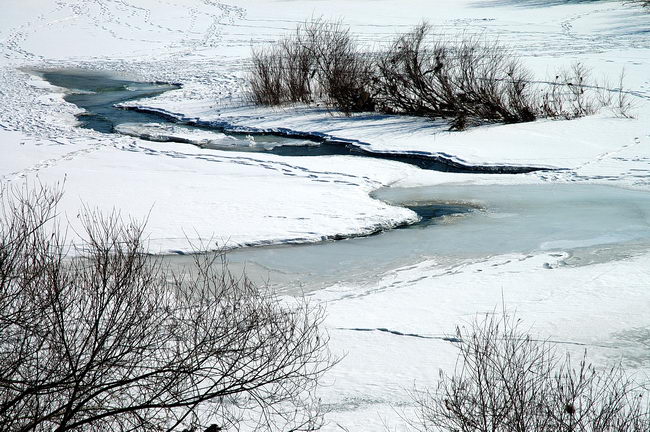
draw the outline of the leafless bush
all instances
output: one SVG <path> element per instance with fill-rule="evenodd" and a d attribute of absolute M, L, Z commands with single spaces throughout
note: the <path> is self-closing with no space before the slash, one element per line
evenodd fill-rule
<path fill-rule="evenodd" d="M 251 70 L 249 74 L 250 95 L 251 99 L 255 104 L 262 105 L 278 105 L 285 102 L 284 79 L 284 70 L 283 57 L 279 54 L 280 50 L 276 48 L 266 51 L 253 51 Z"/>
<path fill-rule="evenodd" d="M 581 117 L 595 113 L 602 103 L 607 103 L 604 99 L 598 97 L 594 84 L 589 81 L 590 73 L 588 69 L 580 63 L 574 63 L 570 68 L 559 71 L 556 75 L 553 82 L 546 89 L 542 97 L 541 113 L 546 117 L 572 119 Z"/>
<path fill-rule="evenodd" d="M 410 423 L 419 431 L 533 432 L 642 432 L 650 429 L 650 413 L 647 407 L 647 394 L 633 385 L 619 368 L 599 371 L 583 359 L 574 369 L 569 357 L 563 359 L 550 344 L 533 340 L 521 330 L 518 320 L 489 318 L 475 322 L 467 334 L 457 333 L 461 340 L 459 362 L 454 375 L 441 374 L 441 381 L 436 391 L 413 393 L 419 409 L 419 417 Z"/>
<path fill-rule="evenodd" d="M 348 113 L 362 111 L 374 111 L 374 106 L 370 90 L 372 63 L 366 60 L 360 55 L 358 47 L 348 28 L 341 23 L 315 19 L 298 26 L 294 34 L 282 39 L 277 43 L 253 52 L 252 66 L 249 75 L 251 98 L 255 103 L 263 105 L 276 105 L 287 102 L 300 102 L 307 103 L 317 99 Z"/>
<path fill-rule="evenodd" d="M 304 43 L 299 29 L 294 37 L 285 39 L 281 43 L 281 58 L 285 59 L 283 66 L 284 79 L 288 101 L 308 103 L 312 101 L 311 79 L 313 74 L 314 64 L 314 59 L 309 49 L 309 45 Z"/>
<path fill-rule="evenodd" d="M 363 52 L 347 27 L 341 23 L 317 19 L 298 26 L 295 34 L 254 54 L 250 80 L 252 100 L 259 104 L 274 105 L 286 102 L 322 102 L 347 114 L 366 111 L 450 119 L 452 129 L 463 129 L 471 125 L 489 122 L 514 123 L 532 121 L 540 117 L 572 119 L 592 114 L 604 106 L 617 107 L 617 114 L 630 112 L 626 94 L 620 89 L 618 102 L 601 96 L 586 67 L 579 63 L 559 72 L 551 83 L 536 82 L 514 53 L 495 41 L 472 37 L 460 37 L 452 41 L 449 35 L 435 34 L 432 27 L 425 23 L 402 35 L 384 52 Z"/>
<path fill-rule="evenodd" d="M 625 0 L 624 3 L 627 4 L 637 5 L 643 7 L 650 9 L 650 0 Z"/>
<path fill-rule="evenodd" d="M 251 70 L 249 74 L 250 98 L 257 105 L 278 105 L 288 102 L 310 102 L 310 96 L 308 88 L 308 81 L 303 79 L 301 68 L 302 60 L 297 52 L 297 48 L 287 42 L 259 51 L 253 51 Z"/>
<path fill-rule="evenodd" d="M 249 72 L 250 96 L 253 102 L 260 105 L 277 105 L 288 102 L 299 102 L 308 103 L 312 101 L 312 83 L 315 71 L 315 60 L 311 46 L 311 42 L 305 38 L 304 26 L 299 26 L 294 34 L 284 38 L 276 44 L 265 47 L 260 50 L 253 50 L 252 63 Z"/>
<path fill-rule="evenodd" d="M 431 88 L 432 81 L 423 78 L 440 73 L 447 51 L 439 44 L 426 48 L 425 38 L 430 29 L 428 25 L 423 24 L 411 32 L 401 36 L 386 53 L 378 57 L 378 68 L 380 80 L 380 85 L 383 89 L 381 96 L 381 109 L 387 112 L 394 112 L 409 113 L 414 115 L 433 116 L 451 115 L 454 111 L 449 95 L 451 84 L 447 83 L 440 83 L 440 88 Z"/>
<path fill-rule="evenodd" d="M 378 61 L 382 109 L 387 112 L 453 118 L 457 128 L 461 129 L 469 122 L 497 121 L 510 123 L 535 120 L 535 101 L 529 85 L 530 73 L 508 51 L 498 44 L 470 38 L 462 38 L 453 44 L 440 35 L 434 35 L 430 26 L 425 23 L 400 37 Z"/>
<path fill-rule="evenodd" d="M 272 105 L 287 102 L 305 102 L 310 98 L 300 96 L 309 93 L 314 99 L 322 101 L 346 113 L 366 111 L 376 111 L 435 117 L 453 118 L 455 127 L 461 129 L 469 122 L 493 121 L 514 122 L 535 120 L 535 108 L 527 70 L 501 46 L 472 39 L 462 39 L 455 46 L 441 39 L 434 39 L 429 25 L 423 24 L 398 39 L 386 53 L 362 53 L 347 27 L 340 22 L 331 22 L 318 19 L 298 27 L 295 35 L 254 54 L 250 81 L 252 98 L 256 103 Z M 292 69 L 287 65 L 292 63 L 299 72 L 297 80 L 290 80 Z M 306 51 L 311 63 L 302 60 Z M 289 91 L 297 86 L 299 92 Z"/>
<path fill-rule="evenodd" d="M 624 88 L 625 71 L 623 70 L 619 76 L 617 85 L 615 88 L 606 81 L 600 86 L 598 94 L 599 102 L 600 106 L 609 107 L 616 116 L 624 118 L 632 118 L 634 117 L 633 113 L 634 105 L 628 93 Z"/>
<path fill-rule="evenodd" d="M 635 105 L 631 100 L 628 92 L 624 89 L 625 71 L 623 70 L 619 76 L 618 86 L 615 92 L 616 93 L 615 102 L 612 104 L 601 104 L 604 106 L 611 106 L 615 114 L 620 117 L 629 118 L 633 118 L 634 116 L 633 112 Z"/>
<path fill-rule="evenodd" d="M 315 60 L 315 73 L 321 93 L 328 104 L 346 113 L 366 111 L 374 111 L 375 105 L 372 87 L 374 83 L 373 66 L 372 60 L 362 54 L 348 27 L 344 26 L 340 21 L 333 22 L 317 19 L 303 26 L 301 30 L 305 35 L 304 39 L 308 42 L 309 50 Z"/>
<path fill-rule="evenodd" d="M 255 287 L 246 277 L 236 277 L 223 266 L 222 255 L 198 257 L 195 268 L 182 275 L 172 273 L 143 251 L 142 225 L 124 222 L 116 215 L 105 217 L 90 211 L 83 216 L 86 244 L 81 257 L 69 257 L 61 229 L 56 222 L 56 205 L 61 195 L 43 188 L 32 191 L 3 190 L 0 222 L 0 423 L 6 431 L 84 430 L 121 431 L 201 430 L 210 424 L 237 427 L 249 422 L 265 430 L 316 430 L 320 416 L 312 397 L 319 375 L 331 365 L 326 348 L 327 339 L 318 330 L 323 314 L 302 302 L 288 307 Z"/>

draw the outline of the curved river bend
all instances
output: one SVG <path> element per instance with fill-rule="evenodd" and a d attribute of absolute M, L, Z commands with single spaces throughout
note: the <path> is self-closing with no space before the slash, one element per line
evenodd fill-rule
<path fill-rule="evenodd" d="M 238 132 L 226 130 L 226 126 L 194 119 L 182 121 L 153 109 L 134 107 L 118 108 L 118 104 L 131 100 L 155 96 L 167 91 L 181 88 L 178 84 L 136 82 L 113 77 L 105 73 L 74 70 L 51 70 L 35 72 L 54 85 L 71 90 L 64 99 L 86 110 L 84 114 L 78 116 L 80 126 L 106 133 L 117 133 L 154 141 L 189 143 L 206 148 L 230 151 L 267 153 L 283 156 L 302 156 L 345 155 L 383 159 L 401 162 L 432 170 L 455 172 L 490 173 L 522 173 L 543 169 L 532 167 L 489 166 L 482 167 L 466 166 L 434 155 L 405 153 L 375 152 L 361 145 L 343 142 L 328 141 L 315 135 L 286 137 L 282 132 Z"/>
<path fill-rule="evenodd" d="M 600 185 L 581 184 L 544 184 L 542 185 L 444 186 L 409 188 L 387 188 L 376 192 L 375 197 L 395 204 L 408 205 L 430 203 L 474 209 L 466 212 L 435 217 L 426 223 L 386 232 L 370 237 L 306 245 L 242 249 L 231 252 L 228 257 L 234 264 L 245 265 L 262 279 L 266 276 L 279 286 L 290 284 L 306 291 L 342 280 L 367 280 L 385 271 L 431 258 L 446 266 L 463 261 L 510 253 L 533 253 L 543 251 L 570 252 L 569 264 L 578 265 L 624 257 L 650 247 L 650 193 Z M 175 263 L 188 258 L 176 257 Z"/>
<path fill-rule="evenodd" d="M 605 260 L 631 253 L 635 248 L 646 249 L 650 242 L 650 197 L 649 193 L 599 185 L 577 184 L 544 184 L 540 185 L 450 186 L 381 189 L 373 194 L 375 198 L 414 209 L 422 218 L 421 224 L 368 237 L 313 244 L 240 249 L 229 252 L 229 260 L 235 268 L 244 266 L 252 277 L 272 281 L 274 285 L 309 290 L 341 280 L 366 280 L 386 270 L 430 258 L 446 263 L 507 253 L 532 253 L 538 251 L 569 251 L 575 265 L 582 261 Z M 120 132 L 148 139 L 187 142 L 221 150 L 266 152 L 297 157 L 329 154 L 359 155 L 346 146 L 273 136 L 250 137 L 243 134 L 231 134 L 190 125 L 175 125 L 155 114 L 116 109 L 113 104 L 132 99 L 153 96 L 178 87 L 174 85 L 125 81 L 99 74 L 49 71 L 41 74 L 53 84 L 77 90 L 66 96 L 67 100 L 87 110 L 80 118 L 82 126 L 108 133 Z M 166 258 L 173 266 L 191 263 L 189 256 L 171 256 Z M 454 170 L 458 169 L 431 162 L 427 169 Z M 182 141 L 186 135 L 200 135 L 198 143 L 191 139 Z"/>

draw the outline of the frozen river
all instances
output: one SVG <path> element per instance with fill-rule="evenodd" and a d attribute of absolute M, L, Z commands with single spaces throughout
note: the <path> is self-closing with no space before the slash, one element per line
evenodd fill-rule
<path fill-rule="evenodd" d="M 248 270 L 279 284 L 292 284 L 307 291 L 341 280 L 365 279 L 387 270 L 431 258 L 446 266 L 462 261 L 509 253 L 533 253 L 541 251 L 556 251 L 571 252 L 571 265 L 577 265 L 617 258 L 650 244 L 650 193 L 592 184 L 548 184 L 543 185 L 471 186 L 443 186 L 412 188 L 387 188 L 376 192 L 375 197 L 392 203 L 409 206 L 436 203 L 451 207 L 472 209 L 466 212 L 435 217 L 426 223 L 390 231 L 368 237 L 305 245 L 241 249 L 229 253 L 229 259 L 235 264 L 247 264 Z M 175 263 L 188 258 L 176 257 Z"/>
<path fill-rule="evenodd" d="M 83 114 L 77 116 L 81 127 L 92 129 L 105 133 L 115 133 L 132 136 L 151 141 L 187 143 L 210 149 L 230 151 L 266 153 L 281 156 L 331 156 L 342 155 L 375 158 L 400 162 L 431 170 L 454 172 L 493 173 L 519 173 L 535 171 L 543 168 L 520 166 L 466 166 L 454 161 L 418 152 L 393 152 L 389 151 L 375 152 L 353 142 L 329 141 L 316 134 L 283 136 L 286 134 L 250 131 L 242 132 L 219 123 L 203 122 L 197 119 L 180 120 L 155 110 L 140 107 L 120 106 L 124 102 L 155 96 L 168 91 L 181 88 L 179 84 L 158 82 L 152 83 L 126 80 L 106 72 L 78 70 L 49 70 L 36 72 L 53 85 L 68 89 L 65 100 L 85 110 Z"/>
<path fill-rule="evenodd" d="M 409 207 L 422 217 L 421 223 L 367 237 L 302 245 L 249 248 L 230 251 L 229 258 L 234 268 L 245 268 L 252 277 L 282 287 L 307 291 L 342 280 L 366 280 L 386 270 L 428 259 L 438 260 L 442 265 L 507 253 L 532 253 L 540 251 L 570 251 L 575 258 L 572 263 L 579 264 L 581 260 L 601 260 L 650 241 L 650 195 L 644 192 L 591 184 L 549 184 L 540 185 L 444 186 L 412 188 L 386 188 L 374 192 L 374 197 L 392 204 Z M 139 83 L 96 73 L 84 73 L 77 71 L 50 71 L 43 73 L 44 78 L 56 85 L 74 90 L 65 98 L 88 111 L 80 116 L 81 126 L 104 132 L 128 134 L 151 140 L 183 142 L 221 150 L 269 152 L 284 156 L 350 155 L 364 157 L 345 145 L 263 135 L 253 137 L 192 125 L 175 124 L 158 115 L 114 108 L 114 104 L 128 100 L 156 95 L 179 87 L 163 83 Z M 166 259 L 176 266 L 191 262 L 189 256 L 171 256 Z M 426 169 L 447 170 L 451 167 L 431 162 Z"/>

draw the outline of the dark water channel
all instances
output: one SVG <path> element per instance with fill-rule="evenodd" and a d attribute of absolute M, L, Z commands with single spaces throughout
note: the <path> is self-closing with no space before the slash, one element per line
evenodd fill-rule
<path fill-rule="evenodd" d="M 72 103 L 87 111 L 77 116 L 81 127 L 95 130 L 104 133 L 114 133 L 114 126 L 125 123 L 147 123 L 160 121 L 160 117 L 152 114 L 117 109 L 114 105 L 121 102 L 148 97 L 156 96 L 170 90 L 177 89 L 181 86 L 164 83 L 144 83 L 118 79 L 97 73 L 74 71 L 46 71 L 41 73 L 42 77 L 53 85 L 71 90 L 64 98 L 68 102 Z"/>
<path fill-rule="evenodd" d="M 156 96 L 170 90 L 179 89 L 180 85 L 160 82 L 147 83 L 124 80 L 95 72 L 73 71 L 45 71 L 40 74 L 51 84 L 71 90 L 63 99 L 84 109 L 84 113 L 78 115 L 79 126 L 105 133 L 124 133 L 148 140 L 157 141 L 183 142 L 220 150 L 269 153 L 282 156 L 304 156 L 353 155 L 375 157 L 383 157 L 394 160 L 407 159 L 409 162 L 425 168 L 447 171 L 457 169 L 434 160 L 416 159 L 403 156 L 374 155 L 352 146 L 341 143 L 317 142 L 300 138 L 293 138 L 274 135 L 259 135 L 252 137 L 248 134 L 226 132 L 205 126 L 183 124 L 179 125 L 169 117 L 153 112 L 145 112 L 141 110 L 121 109 L 114 105 L 127 101 Z M 446 216 L 466 213 L 472 210 L 472 207 L 440 203 L 412 203 L 403 205 L 417 213 L 421 220 L 414 226 L 426 226 Z M 198 130 L 204 138 L 192 140 L 185 137 Z M 162 129 L 166 123 L 168 129 Z M 415 225 L 399 227 L 408 228 Z M 251 145 L 252 138 L 255 145 Z"/>
<path fill-rule="evenodd" d="M 406 163 L 425 169 L 450 172 L 495 173 L 518 173 L 534 171 L 534 167 L 519 167 L 497 166 L 476 167 L 464 166 L 453 161 L 426 154 L 373 152 L 359 145 L 349 143 L 328 141 L 316 136 L 287 137 L 279 133 L 242 133 L 227 131 L 225 126 L 195 120 L 183 122 L 153 110 L 117 108 L 117 104 L 132 100 L 156 96 L 168 91 L 178 89 L 181 85 L 159 82 L 151 83 L 126 80 L 98 72 L 70 70 L 40 71 L 44 79 L 56 86 L 70 89 L 64 99 L 86 111 L 78 116 L 81 127 L 95 130 L 104 133 L 119 133 L 135 136 L 145 140 L 190 143 L 206 148 L 243 152 L 255 152 L 294 157 L 342 155 L 376 158 Z M 199 134 L 199 139 L 187 138 Z"/>

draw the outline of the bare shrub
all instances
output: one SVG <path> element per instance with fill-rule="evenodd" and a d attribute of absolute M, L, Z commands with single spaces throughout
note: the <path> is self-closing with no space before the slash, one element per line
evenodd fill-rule
<path fill-rule="evenodd" d="M 602 83 L 598 85 L 596 94 L 598 99 L 598 105 L 601 107 L 609 107 L 613 114 L 618 117 L 625 118 L 632 118 L 634 117 L 633 113 L 634 105 L 630 97 L 629 92 L 624 89 L 625 70 L 622 70 L 619 76 L 617 84 L 615 88 L 606 78 Z"/>
<path fill-rule="evenodd" d="M 284 58 L 283 68 L 285 85 L 287 94 L 286 96 L 289 101 L 307 103 L 312 101 L 312 86 L 311 82 L 314 71 L 314 58 L 308 44 L 303 41 L 301 32 L 299 28 L 293 37 L 282 40 L 280 46 L 281 53 L 281 58 Z"/>
<path fill-rule="evenodd" d="M 346 113 L 375 110 L 370 86 L 372 79 L 372 63 L 360 55 L 358 47 L 348 28 L 338 21 L 333 22 L 320 19 L 316 19 L 299 25 L 293 35 L 283 38 L 277 43 L 253 52 L 252 66 L 249 72 L 250 94 L 253 102 L 262 105 L 276 105 L 287 102 L 299 102 L 308 103 L 317 99 Z"/>
<path fill-rule="evenodd" d="M 0 422 L 3 430 L 28 431 L 104 430 L 117 431 L 201 430 L 213 423 L 213 430 L 250 423 L 265 430 L 315 430 L 319 425 L 320 415 L 312 394 L 320 374 L 331 365 L 326 348 L 327 338 L 318 330 L 323 314 L 301 301 L 292 306 L 278 302 L 274 296 L 255 287 L 248 279 L 230 274 L 220 255 L 196 257 L 196 267 L 181 275 L 170 272 L 143 250 L 142 225 L 124 222 L 116 215 L 105 217 L 89 211 L 83 216 L 85 245 L 82 256 L 69 257 L 61 229 L 56 222 L 56 204 L 61 195 L 43 188 L 32 191 L 3 190 L 0 224 Z"/>
<path fill-rule="evenodd" d="M 356 41 L 352 36 L 349 28 L 339 21 L 331 22 L 322 19 L 318 19 L 304 25 L 299 31 L 303 32 L 310 51 L 315 61 L 316 69 L 315 73 L 321 93 L 328 105 L 336 107 L 345 113 L 368 111 L 374 111 L 375 107 L 372 86 L 374 82 L 373 67 L 372 61 L 361 53 Z"/>
<path fill-rule="evenodd" d="M 461 36 L 453 40 L 447 35 L 435 33 L 429 24 L 423 23 L 397 38 L 385 52 L 363 52 L 347 27 L 341 23 L 317 19 L 298 26 L 295 34 L 254 54 L 250 82 L 252 100 L 257 104 L 275 105 L 287 102 L 321 102 L 347 114 L 366 111 L 450 119 L 451 129 L 461 130 L 469 126 L 489 122 L 514 123 L 532 121 L 538 118 L 572 119 L 592 114 L 604 106 L 614 107 L 616 114 L 626 116 L 629 111 L 629 102 L 621 88 L 618 101 L 600 94 L 586 67 L 579 63 L 558 72 L 552 83 L 536 82 L 514 53 L 497 42 L 474 37 Z"/>
<path fill-rule="evenodd" d="M 594 83 L 590 81 L 590 72 L 585 66 L 580 63 L 575 63 L 568 69 L 564 69 L 559 71 L 552 82 L 545 91 L 542 97 L 541 113 L 546 117 L 555 118 L 573 119 L 593 114 L 602 106 L 601 104 L 611 102 L 603 99 L 598 96 L 597 87 Z"/>
<path fill-rule="evenodd" d="M 440 385 L 435 391 L 417 392 L 413 394 L 419 410 L 418 418 L 411 421 L 411 425 L 419 431 L 534 432 L 632 432 L 648 431 L 650 427 L 650 413 L 647 407 L 647 394 L 632 384 L 619 367 L 600 371 L 583 358 L 575 368 L 568 356 L 564 358 L 549 343 L 536 341 L 522 331 L 518 321 L 504 317 L 500 319 L 493 317 L 475 321 L 466 334 L 458 330 L 458 338 L 462 339 L 458 366 L 452 376 L 441 373 Z"/>
<path fill-rule="evenodd" d="M 284 38 L 277 43 L 258 50 L 253 50 L 252 61 L 249 73 L 250 97 L 253 102 L 260 105 L 277 105 L 288 102 L 297 102 L 308 103 L 312 101 L 312 82 L 315 70 L 315 58 L 310 46 L 311 42 L 305 39 L 303 27 L 299 26 L 294 34 Z"/>
<path fill-rule="evenodd" d="M 615 115 L 625 118 L 633 118 L 634 116 L 633 111 L 635 107 L 634 103 L 630 100 L 629 93 L 624 89 L 625 70 L 622 70 L 619 76 L 617 88 L 614 92 L 615 96 L 613 103 L 600 103 L 604 106 L 610 106 Z"/>
<path fill-rule="evenodd" d="M 474 38 L 462 38 L 453 44 L 446 40 L 444 35 L 435 35 L 430 25 L 423 23 L 410 32 L 401 36 L 378 61 L 382 108 L 387 112 L 392 112 L 433 117 L 453 118 L 457 129 L 461 129 L 469 122 L 499 121 L 509 123 L 535 120 L 535 101 L 529 85 L 530 74 L 513 55 L 498 44 Z"/>
<path fill-rule="evenodd" d="M 450 115 L 454 112 L 454 107 L 450 100 L 451 84 L 441 80 L 427 79 L 425 78 L 440 73 L 446 60 L 447 50 L 439 43 L 427 48 L 425 38 L 431 28 L 423 23 L 412 31 L 399 37 L 389 50 L 378 58 L 379 84 L 383 90 L 381 94 L 381 109 L 386 112 L 408 113 L 414 115 L 433 116 L 431 117 Z M 437 88 L 431 86 L 435 83 L 440 84 Z"/>
<path fill-rule="evenodd" d="M 259 105 L 278 105 L 287 101 L 285 90 L 285 86 L 284 59 L 279 48 L 274 47 L 269 49 L 260 51 L 255 50 L 253 51 L 251 68 L 248 79 L 250 87 L 249 95 L 253 103 Z"/>

